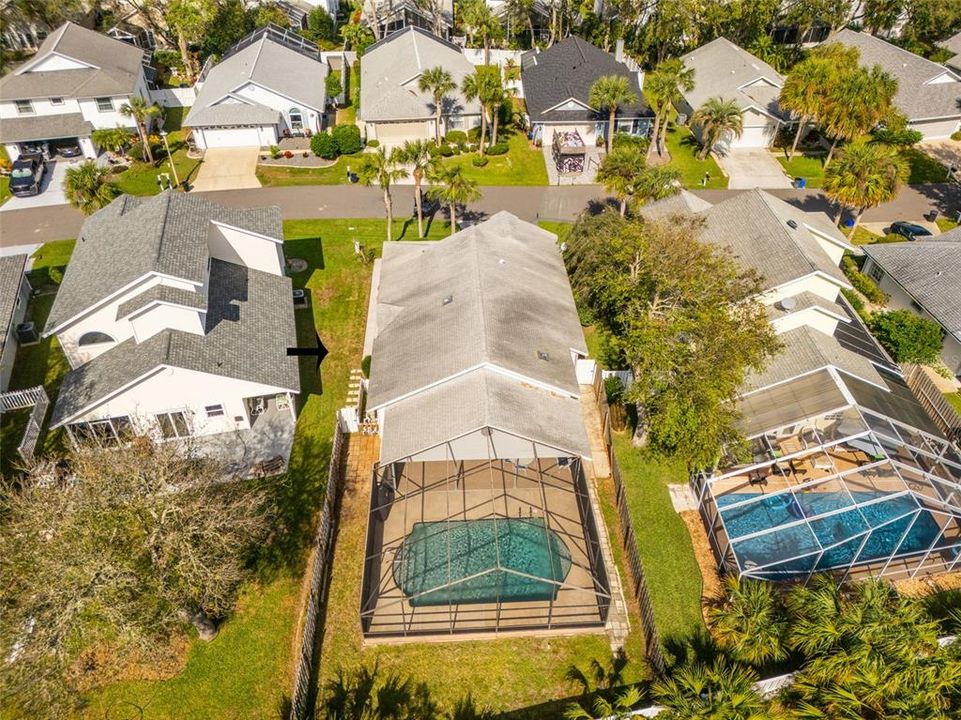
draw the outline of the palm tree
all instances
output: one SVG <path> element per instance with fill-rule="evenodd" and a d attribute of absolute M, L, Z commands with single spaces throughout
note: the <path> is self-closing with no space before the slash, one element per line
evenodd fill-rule
<path fill-rule="evenodd" d="M 438 183 L 430 186 L 427 191 L 430 198 L 447 205 L 450 213 L 451 235 L 457 231 L 456 210 L 458 204 L 463 205 L 475 201 L 481 197 L 476 181 L 465 176 L 461 165 L 444 165 L 441 169 L 432 179 Z"/>
<path fill-rule="evenodd" d="M 693 113 L 691 120 L 692 126 L 699 129 L 701 135 L 702 149 L 699 158 L 704 161 L 714 145 L 725 135 L 729 134 L 739 138 L 743 132 L 743 118 L 742 111 L 734 100 L 726 100 L 719 97 L 714 97 L 708 99 L 700 108 Z"/>
<path fill-rule="evenodd" d="M 625 720 L 632 716 L 632 711 L 641 701 L 642 695 L 637 686 L 631 686 L 619 693 L 612 702 L 601 696 L 594 699 L 593 712 L 588 711 L 578 704 L 573 704 L 569 706 L 564 715 L 567 720 L 592 720 L 596 718 L 603 718 L 607 720 Z"/>
<path fill-rule="evenodd" d="M 106 147 L 125 156 L 125 150 L 131 138 L 130 129 L 118 125 L 116 128 L 104 128 L 94 131 L 91 136 L 94 143 L 99 147 Z"/>
<path fill-rule="evenodd" d="M 689 720 L 693 718 L 722 718 L 726 720 L 765 720 L 784 716 L 759 695 L 754 686 L 758 676 L 753 670 L 719 658 L 710 666 L 697 663 L 687 665 L 674 672 L 668 679 L 657 682 L 653 687 L 653 694 L 657 704 L 666 707 L 666 712 L 658 716 L 671 720 Z"/>
<path fill-rule="evenodd" d="M 70 205 L 80 210 L 85 215 L 89 215 L 109 204 L 120 193 L 114 184 L 109 182 L 110 168 L 98 166 L 93 160 L 88 160 L 80 164 L 67 168 L 64 183 L 64 190 Z"/>
<path fill-rule="evenodd" d="M 827 132 L 833 139 L 832 145 L 825 162 L 826 169 L 829 165 L 840 140 L 851 141 L 869 132 L 891 112 L 894 96 L 897 91 L 897 81 L 883 71 L 877 65 L 870 70 L 859 68 L 844 74 L 839 81 L 832 85 L 825 106 L 823 121 Z"/>
<path fill-rule="evenodd" d="M 434 175 L 440 167 L 440 162 L 431 152 L 431 146 L 428 141 L 422 140 L 406 141 L 399 150 L 397 156 L 398 161 L 410 166 L 415 188 L 415 203 L 419 238 L 424 238 L 423 223 L 423 216 L 421 196 L 421 189 L 424 178 Z"/>
<path fill-rule="evenodd" d="M 628 202 L 634 195 L 639 178 L 646 165 L 646 153 L 635 146 L 616 147 L 604 157 L 598 169 L 596 177 L 598 182 L 603 185 L 605 189 L 618 199 L 620 215 L 624 218 Z"/>
<path fill-rule="evenodd" d="M 592 107 L 599 111 L 606 109 L 609 115 L 606 148 L 607 152 L 611 152 L 613 135 L 615 131 L 615 124 L 616 114 L 620 106 L 637 102 L 637 94 L 631 89 L 628 77 L 621 75 L 610 75 L 598 78 L 592 85 L 589 91 L 589 102 Z"/>
<path fill-rule="evenodd" d="M 742 580 L 730 575 L 726 582 L 726 598 L 723 603 L 710 609 L 709 614 L 713 635 L 721 646 L 729 649 L 738 660 L 757 666 L 785 659 L 788 653 L 786 647 L 787 620 L 774 584 L 751 580 Z"/>
<path fill-rule="evenodd" d="M 504 87 L 499 68 L 497 69 L 496 76 L 497 80 L 496 85 L 492 87 L 491 92 L 488 96 L 489 104 L 489 112 L 492 118 L 491 129 L 491 145 L 496 144 L 498 139 L 498 131 L 501 109 L 502 107 L 511 103 L 517 91 L 513 88 Z"/>
<path fill-rule="evenodd" d="M 480 154 L 483 155 L 485 151 L 485 142 L 488 120 L 494 105 L 499 103 L 504 94 L 504 89 L 500 77 L 499 68 L 487 66 L 477 66 L 473 73 L 464 77 L 461 90 L 468 101 L 478 100 L 481 106 Z"/>
<path fill-rule="evenodd" d="M 439 145 L 441 141 L 441 126 L 445 97 L 457 87 L 450 72 L 439 66 L 425 70 L 421 75 L 418 83 L 420 91 L 432 94 L 435 110 L 435 142 Z"/>
<path fill-rule="evenodd" d="M 685 67 L 682 61 L 678 59 L 669 59 L 659 64 L 656 69 L 645 78 L 644 91 L 655 110 L 655 122 L 652 143 L 652 147 L 659 155 L 663 154 L 663 138 L 667 124 L 669 111 L 672 105 L 682 98 L 682 91 L 691 91 L 694 86 L 694 70 Z"/>
<path fill-rule="evenodd" d="M 134 118 L 143 147 L 144 159 L 152 164 L 154 160 L 148 137 L 148 130 L 151 119 L 161 113 L 161 108 L 155 104 L 150 104 L 139 95 L 133 95 L 128 102 L 123 104 L 120 109 L 121 115 Z"/>
<path fill-rule="evenodd" d="M 389 152 L 383 147 L 378 147 L 374 152 L 363 155 L 358 174 L 359 180 L 367 186 L 378 185 L 383 193 L 383 199 L 387 221 L 387 241 L 392 241 L 392 224 L 393 220 L 391 186 L 395 181 L 408 176 L 407 170 L 399 166 L 399 155 L 396 148 Z"/>
<path fill-rule="evenodd" d="M 823 191 L 842 208 L 848 208 L 856 211 L 853 232 L 857 227 L 865 210 L 893 200 L 910 173 L 909 165 L 896 149 L 882 144 L 855 142 L 845 147 L 839 154 L 835 162 L 824 172 Z M 839 211 L 838 216 L 839 223 L 843 213 Z"/>

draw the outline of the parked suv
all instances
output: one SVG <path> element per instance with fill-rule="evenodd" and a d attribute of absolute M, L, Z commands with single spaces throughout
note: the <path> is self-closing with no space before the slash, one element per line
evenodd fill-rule
<path fill-rule="evenodd" d="M 932 235 L 930 231 L 922 226 L 917 224 L 904 221 L 896 221 L 890 227 L 890 233 L 901 235 L 910 241 L 916 240 L 918 238 L 928 237 Z"/>
<path fill-rule="evenodd" d="M 12 165 L 10 176 L 10 192 L 14 195 L 20 197 L 32 196 L 38 194 L 41 190 L 41 183 L 46 170 L 46 163 L 42 155 L 37 154 L 21 155 Z"/>

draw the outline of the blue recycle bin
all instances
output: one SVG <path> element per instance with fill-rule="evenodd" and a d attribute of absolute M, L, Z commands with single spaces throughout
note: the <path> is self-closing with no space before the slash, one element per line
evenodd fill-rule
<path fill-rule="evenodd" d="M 806 188 L 806 178 L 802 177 L 797 177 L 795 180 L 795 188 L 802 189 Z"/>

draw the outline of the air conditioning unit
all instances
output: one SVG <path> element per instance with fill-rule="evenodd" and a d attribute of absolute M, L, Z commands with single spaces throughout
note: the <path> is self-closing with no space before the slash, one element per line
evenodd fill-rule
<path fill-rule="evenodd" d="M 16 334 L 17 340 L 20 345 L 28 345 L 38 343 L 40 339 L 34 323 L 32 322 L 24 322 L 16 325 Z"/>
<path fill-rule="evenodd" d="M 688 117 L 686 113 L 678 113 L 677 120 L 676 118 L 676 123 L 680 125 L 687 125 Z"/>

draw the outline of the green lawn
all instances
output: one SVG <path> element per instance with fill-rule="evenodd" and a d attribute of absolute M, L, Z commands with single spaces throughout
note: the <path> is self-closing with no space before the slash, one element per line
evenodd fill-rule
<path fill-rule="evenodd" d="M 656 623 L 664 642 L 689 638 L 703 628 L 700 602 L 702 580 L 687 527 L 673 508 L 667 488 L 667 484 L 686 484 L 688 480 L 686 468 L 682 460 L 661 458 L 632 446 L 629 432 L 614 433 L 614 448 L 621 472 L 633 521 L 639 553 L 644 566 Z"/>
<path fill-rule="evenodd" d="M 548 181 L 543 152 L 540 148 L 531 146 L 523 132 L 508 130 L 507 142 L 509 149 L 506 154 L 498 156 L 488 156 L 488 164 L 480 169 L 472 164 L 472 159 L 478 157 L 478 153 L 469 153 L 444 159 L 445 164 L 462 166 L 464 175 L 475 180 L 480 185 L 547 185 Z M 507 134 L 499 134 L 498 142 L 502 141 Z"/>
<path fill-rule="evenodd" d="M 790 160 L 781 154 L 776 158 L 791 178 L 804 177 L 808 188 L 821 188 L 823 181 L 823 164 L 826 154 L 804 155 L 799 152 Z"/>
<path fill-rule="evenodd" d="M 666 145 L 672 158 L 670 165 L 678 170 L 681 175 L 680 180 L 684 187 L 695 189 L 704 187 L 711 188 L 726 188 L 728 184 L 728 178 L 724 176 L 713 157 L 709 155 L 706 160 L 698 160 L 698 155 L 700 148 L 688 127 L 672 124 L 665 133 Z M 706 185 L 702 184 L 706 172 L 711 175 Z"/>
<path fill-rule="evenodd" d="M 947 401 L 951 404 L 954 409 L 961 413 L 961 393 L 957 392 L 951 393 L 945 393 L 944 396 Z"/>
<path fill-rule="evenodd" d="M 850 235 L 847 229 L 841 231 L 848 236 L 852 244 L 857 245 L 873 244 L 884 240 L 884 237 L 868 230 L 861 226 L 860 225 L 852 235 Z"/>
<path fill-rule="evenodd" d="M 558 236 L 558 242 L 561 243 L 565 242 L 573 227 L 573 223 L 557 221 L 539 221 L 538 225 L 542 228 L 551 232 Z"/>
<path fill-rule="evenodd" d="M 9 176 L 5 175 L 0 177 L 0 205 L 7 201 L 12 195 L 9 188 Z"/>
<path fill-rule="evenodd" d="M 263 186 L 314 185 L 334 185 L 347 183 L 347 169 L 349 165 L 355 172 L 360 162 L 360 154 L 339 157 L 331 166 L 320 168 L 285 167 L 259 164 L 256 173 L 258 178 Z"/>
<path fill-rule="evenodd" d="M 958 223 L 956 221 L 946 218 L 940 218 L 940 217 L 935 220 L 936 224 L 942 233 L 945 233 L 958 227 Z"/>
<path fill-rule="evenodd" d="M 134 162 L 129 169 L 117 175 L 113 181 L 122 192 L 134 195 L 151 195 L 159 193 L 158 174 L 167 173 L 173 181 L 173 174 L 165 151 L 161 145 L 155 151 L 155 163 Z M 180 130 L 185 108 L 170 108 L 166 110 L 165 127 L 169 134 L 167 140 L 180 183 L 188 183 L 195 179 L 201 160 L 187 157 L 187 145 L 184 138 L 185 132 Z"/>
<path fill-rule="evenodd" d="M 901 155 L 908 161 L 910 168 L 909 184 L 942 183 L 946 181 L 947 169 L 943 164 L 917 147 L 909 147 L 901 149 Z"/>
<path fill-rule="evenodd" d="M 63 272 L 70 259 L 76 241 L 72 239 L 51 241 L 44 244 L 32 254 L 33 264 L 32 269 L 28 274 L 28 278 L 34 290 L 57 284 L 50 277 L 49 270 L 55 268 Z"/>

